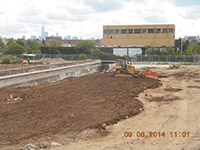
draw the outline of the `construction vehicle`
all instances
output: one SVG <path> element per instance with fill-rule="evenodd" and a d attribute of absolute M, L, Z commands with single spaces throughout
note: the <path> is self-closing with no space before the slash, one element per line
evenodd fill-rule
<path fill-rule="evenodd" d="M 114 76 L 131 76 L 137 78 L 135 77 L 140 77 L 144 76 L 153 78 L 157 78 L 158 76 L 157 72 L 152 71 L 148 70 L 144 71 L 136 71 L 134 66 L 130 64 L 127 64 L 127 61 L 123 60 L 117 60 L 116 66 L 112 68 L 114 69 L 113 77 Z"/>
<path fill-rule="evenodd" d="M 142 76 L 142 72 L 136 72 L 135 67 L 133 65 L 127 64 L 127 61 L 123 60 L 117 60 L 116 66 L 113 68 L 115 70 L 113 74 L 113 76 L 127 76 L 140 77 Z"/>

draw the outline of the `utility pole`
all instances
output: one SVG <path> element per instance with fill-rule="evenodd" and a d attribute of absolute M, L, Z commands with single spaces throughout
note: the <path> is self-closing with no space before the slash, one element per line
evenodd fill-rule
<path fill-rule="evenodd" d="M 181 42 L 181 55 L 183 52 L 183 43 L 182 38 L 180 38 Z"/>

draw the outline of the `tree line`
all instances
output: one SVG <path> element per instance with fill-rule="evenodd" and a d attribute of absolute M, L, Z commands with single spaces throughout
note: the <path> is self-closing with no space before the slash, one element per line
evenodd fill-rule
<path fill-rule="evenodd" d="M 65 48 L 62 50 L 62 42 L 56 40 L 52 40 L 49 44 L 50 45 L 46 45 L 44 41 L 25 40 L 19 39 L 15 40 L 12 38 L 7 40 L 7 44 L 5 45 L 2 41 L 2 39 L 0 39 L 0 52 L 4 54 L 20 54 L 27 53 L 38 54 L 43 53 L 42 49 L 46 49 L 51 50 L 50 53 L 53 54 L 57 54 L 64 53 Z M 200 42 L 181 41 L 180 37 L 179 39 L 175 40 L 175 47 L 166 47 L 164 51 L 156 50 L 157 49 L 153 47 L 149 48 L 152 50 L 147 50 L 142 54 L 157 55 L 200 55 Z M 108 48 L 103 49 L 99 47 L 96 46 L 96 42 L 89 40 L 81 40 L 74 47 L 68 48 L 75 51 L 75 49 L 81 51 L 77 51 L 82 54 L 91 55 L 96 57 L 98 55 L 103 55 L 108 54 L 109 56 L 112 52 L 113 51 Z M 182 49 L 182 51 L 179 50 Z"/>

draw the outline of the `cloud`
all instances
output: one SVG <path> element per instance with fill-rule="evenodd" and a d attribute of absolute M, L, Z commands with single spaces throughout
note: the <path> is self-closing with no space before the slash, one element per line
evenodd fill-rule
<path fill-rule="evenodd" d="M 185 19 L 192 20 L 200 20 L 200 4 L 199 6 L 187 7 Z"/>
<path fill-rule="evenodd" d="M 200 24 L 200 5 L 189 5 L 183 0 L 184 6 L 176 4 L 178 0 L 139 0 L 94 0 L 50 0 L 46 1 L 36 0 L 20 0 L 16 1 L 10 0 L 2 0 L 0 7 L 0 20 L 3 20 L 0 25 L 0 36 L 7 36 L 20 37 L 23 35 L 29 36 L 34 35 L 39 36 L 41 31 L 41 26 L 45 24 L 46 31 L 48 31 L 50 36 L 58 32 L 63 36 L 72 35 L 84 38 L 89 38 L 93 37 L 98 38 L 102 38 L 103 25 L 119 25 L 150 24 L 176 24 L 176 37 L 188 35 L 196 35 L 200 28 L 197 24 Z"/>
<path fill-rule="evenodd" d="M 85 4 L 90 6 L 94 9 L 98 11 L 104 11 L 102 12 L 106 11 L 110 11 L 118 9 L 124 5 L 122 4 L 126 2 L 124 1 L 108 0 L 94 0 L 96 1 L 92 0 L 85 0 L 84 2 Z"/>
<path fill-rule="evenodd" d="M 9 24 L 4 25 L 4 24 L 0 26 L 1 31 L 0 29 L 0 36 L 2 33 L 2 35 L 6 34 L 9 35 L 13 35 L 13 33 L 16 34 L 22 34 L 27 32 L 27 30 L 26 30 L 24 25 L 20 24 L 11 24 L 13 23 Z"/>

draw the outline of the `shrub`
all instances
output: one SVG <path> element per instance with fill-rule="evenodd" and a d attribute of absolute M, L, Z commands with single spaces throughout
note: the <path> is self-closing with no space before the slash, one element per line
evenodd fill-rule
<path fill-rule="evenodd" d="M 88 59 L 88 56 L 85 54 L 80 54 L 79 56 L 79 60 L 83 60 Z"/>
<path fill-rule="evenodd" d="M 6 57 L 3 57 L 2 59 L 2 63 L 5 64 L 10 64 L 11 62 L 10 58 Z"/>
<path fill-rule="evenodd" d="M 4 56 L 3 58 L 2 56 L 1 63 L 6 64 L 10 64 L 10 63 L 14 64 L 22 62 L 23 61 L 19 58 L 15 56 Z"/>
<path fill-rule="evenodd" d="M 108 53 L 113 54 L 113 48 L 111 47 L 99 47 L 98 49 L 105 53 Z"/>
<path fill-rule="evenodd" d="M 15 56 L 11 57 L 10 56 L 11 63 L 15 64 L 18 63 L 22 62 L 23 61 L 19 58 Z"/>

